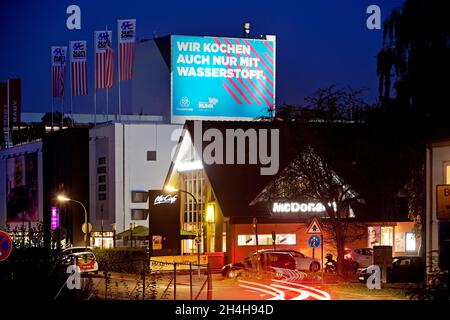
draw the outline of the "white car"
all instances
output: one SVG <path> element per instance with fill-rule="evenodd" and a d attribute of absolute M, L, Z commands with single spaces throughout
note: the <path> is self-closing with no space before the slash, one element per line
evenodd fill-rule
<path fill-rule="evenodd" d="M 294 258 L 295 262 L 295 268 L 296 270 L 305 271 L 316 272 L 320 270 L 320 261 L 317 259 L 313 259 L 309 257 L 306 257 L 305 255 L 298 251 L 292 250 L 263 250 L 259 252 L 261 253 L 265 253 L 270 255 L 271 256 L 275 256 L 282 254 L 288 254 Z"/>
<path fill-rule="evenodd" d="M 93 252 L 89 251 L 82 252 L 78 252 L 69 254 L 65 258 L 65 266 L 74 265 L 77 267 L 79 273 L 87 273 L 91 272 L 98 273 L 99 268 L 98 263 L 95 256 Z"/>
<path fill-rule="evenodd" d="M 373 264 L 373 249 L 371 248 L 359 248 L 355 249 L 345 248 L 345 259 L 352 261 L 355 265 L 355 269 L 362 268 L 366 268 L 371 265 Z"/>

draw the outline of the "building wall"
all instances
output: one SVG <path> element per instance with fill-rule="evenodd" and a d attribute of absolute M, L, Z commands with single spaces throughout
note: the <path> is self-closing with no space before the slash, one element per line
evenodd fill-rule
<path fill-rule="evenodd" d="M 44 228 L 50 231 L 50 215 L 52 206 L 56 206 L 60 208 L 61 227 L 67 231 L 67 241 L 76 246 L 84 245 L 84 235 L 82 232 L 81 227 L 84 222 L 84 210 L 82 206 L 74 202 L 59 203 L 56 199 L 57 195 L 62 193 L 69 197 L 82 203 L 88 210 L 89 199 L 89 132 L 87 128 L 72 128 L 63 130 L 52 132 L 45 135 L 43 139 L 43 206 Z M 88 220 L 89 222 L 90 216 L 88 211 Z"/>
<path fill-rule="evenodd" d="M 35 142 L 19 145 L 6 149 L 0 150 L 0 227 L 6 227 L 7 211 L 7 192 L 6 188 L 7 174 L 7 158 L 15 157 L 29 153 L 37 153 L 37 166 L 38 174 L 37 172 L 38 182 L 38 200 L 39 222 L 43 221 L 43 172 L 42 141 Z M 12 228 L 16 226 L 21 225 L 21 223 L 9 223 Z M 38 222 L 33 222 L 32 225 L 35 226 Z"/>
<path fill-rule="evenodd" d="M 440 184 L 450 184 L 450 177 L 447 171 L 447 167 L 450 166 L 450 140 L 444 143 L 432 145 L 427 149 L 426 184 L 426 225 L 426 248 L 427 266 L 433 265 L 435 268 L 439 264 L 443 267 L 449 268 L 450 253 L 449 251 L 450 243 L 450 227 L 449 221 L 438 220 L 437 217 L 436 190 L 436 186 Z"/>
<path fill-rule="evenodd" d="M 98 203 L 96 180 L 97 176 L 95 163 L 99 149 L 107 150 L 107 187 L 111 195 L 108 199 L 109 213 L 106 227 L 104 220 L 104 231 L 111 231 L 114 223 L 117 233 L 130 229 L 130 223 L 136 223 L 136 225 L 148 226 L 148 220 L 131 220 L 131 209 L 148 209 L 148 203 L 131 203 L 131 191 L 146 191 L 154 189 L 162 189 L 168 171 L 171 163 L 171 152 L 178 142 L 181 126 L 165 124 L 150 124 L 116 123 L 97 127 L 90 130 L 90 192 L 91 196 L 90 211 L 95 212 Z M 147 151 L 156 151 L 156 160 L 147 160 Z M 93 221 L 94 230 L 99 230 L 101 223 L 97 216 Z M 96 138 L 109 146 L 106 148 L 92 142 Z"/>
<path fill-rule="evenodd" d="M 307 256 L 312 257 L 312 250 L 307 243 L 309 236 L 306 232 L 308 225 L 301 223 L 291 223 L 262 224 L 258 224 L 258 234 L 266 234 L 271 235 L 273 230 L 278 234 L 296 234 L 296 245 L 276 245 L 276 249 L 280 249 L 295 250 L 299 251 Z M 354 230 L 350 229 L 349 234 L 355 234 L 359 235 L 344 245 L 347 247 L 352 248 L 365 248 L 369 247 L 368 242 L 368 227 L 373 225 L 384 226 L 393 226 L 393 255 L 395 256 L 407 254 L 404 252 L 395 252 L 395 233 L 408 232 L 413 231 L 414 225 L 412 222 L 395 222 L 393 223 L 376 223 L 358 224 L 354 226 Z M 254 235 L 253 224 L 230 224 L 230 258 L 232 262 L 240 261 L 256 251 L 256 246 L 238 246 L 238 235 Z M 334 257 L 338 257 L 334 242 L 329 233 L 325 231 L 323 235 L 324 243 L 324 256 L 328 253 L 332 253 Z M 271 240 L 269 245 L 265 245 L 259 244 L 259 250 L 266 249 L 274 249 Z M 320 246 L 315 252 L 315 258 L 321 259 Z M 410 251 L 408 254 L 417 254 L 417 252 L 412 253 Z"/>

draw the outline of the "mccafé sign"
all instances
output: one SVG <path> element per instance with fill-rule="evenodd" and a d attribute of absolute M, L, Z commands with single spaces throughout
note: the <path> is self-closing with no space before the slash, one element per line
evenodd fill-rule
<path fill-rule="evenodd" d="M 310 213 L 325 212 L 326 210 L 325 206 L 321 203 L 315 202 L 304 203 L 300 202 L 274 202 L 272 206 L 272 212 L 277 213 Z M 329 203 L 328 205 L 333 207 L 336 211 L 336 205 L 334 202 L 333 204 Z"/>

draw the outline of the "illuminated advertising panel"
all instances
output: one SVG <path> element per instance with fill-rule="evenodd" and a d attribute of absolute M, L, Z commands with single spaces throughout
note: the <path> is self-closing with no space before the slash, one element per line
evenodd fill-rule
<path fill-rule="evenodd" d="M 267 37 L 267 40 L 211 37 L 171 36 L 171 93 L 172 123 L 182 123 L 186 120 L 252 120 L 273 115 L 275 103 L 276 64 L 275 66 L 276 48 L 275 37 Z"/>
<path fill-rule="evenodd" d="M 59 229 L 60 221 L 59 212 L 58 207 L 52 206 L 51 209 L 51 230 L 56 230 L 58 227 Z"/>

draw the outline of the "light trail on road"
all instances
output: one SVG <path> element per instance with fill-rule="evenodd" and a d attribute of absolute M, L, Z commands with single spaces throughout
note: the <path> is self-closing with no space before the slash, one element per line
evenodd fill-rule
<path fill-rule="evenodd" d="M 272 297 L 266 300 L 304 300 L 308 299 L 325 300 L 331 300 L 331 296 L 328 292 L 312 287 L 297 283 L 280 280 L 272 279 L 270 285 L 267 285 L 256 282 L 251 281 L 239 280 L 240 283 L 239 286 L 245 288 L 265 293 L 271 295 Z M 296 294 L 294 297 L 286 299 L 286 296 L 288 292 Z"/>

